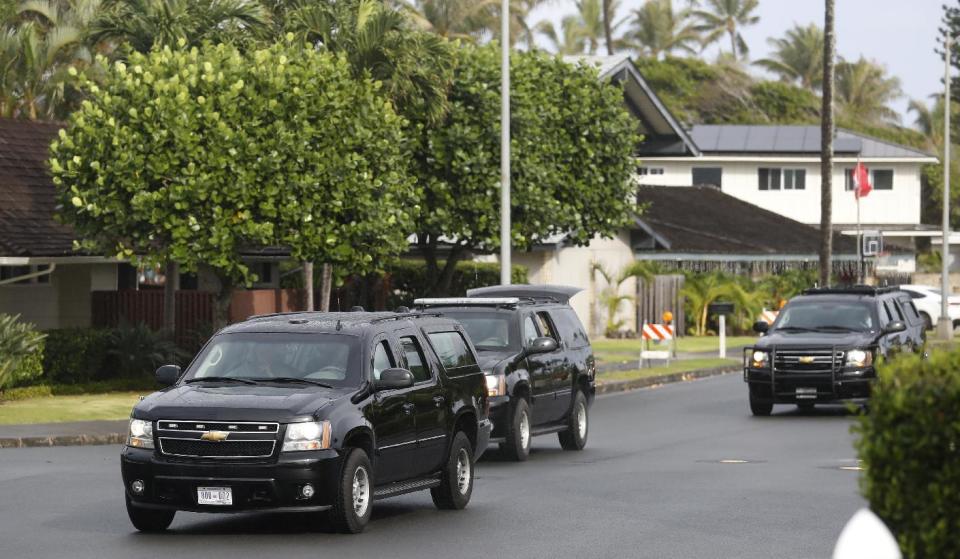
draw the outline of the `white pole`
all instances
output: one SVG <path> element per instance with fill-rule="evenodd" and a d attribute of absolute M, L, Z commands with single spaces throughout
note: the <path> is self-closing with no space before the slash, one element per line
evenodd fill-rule
<path fill-rule="evenodd" d="M 507 285 L 511 284 L 511 217 L 510 150 L 510 67 L 509 18 L 509 0 L 502 0 L 501 41 L 502 52 L 501 115 L 501 265 L 501 285 Z"/>
<path fill-rule="evenodd" d="M 725 324 L 725 315 L 720 313 L 719 318 L 719 358 L 723 359 L 726 358 L 726 347 Z"/>
<path fill-rule="evenodd" d="M 865 284 L 864 278 L 863 263 L 864 258 L 863 249 L 863 239 L 861 227 L 860 207 L 859 184 L 857 184 L 855 193 L 856 203 L 857 235 L 857 241 L 858 245 L 857 252 L 857 284 Z M 857 168 L 860 164 L 859 158 L 858 158 Z"/>
<path fill-rule="evenodd" d="M 950 199 L 950 118 L 951 109 L 950 88 L 950 55 L 952 38 L 948 28 L 945 41 L 945 83 L 944 106 L 944 184 L 943 188 L 942 245 L 941 296 L 941 311 L 938 323 L 938 333 L 940 338 L 946 340 L 952 339 L 952 325 L 949 315 L 949 295 L 951 291 L 949 279 L 950 241 L 949 211 Z"/>

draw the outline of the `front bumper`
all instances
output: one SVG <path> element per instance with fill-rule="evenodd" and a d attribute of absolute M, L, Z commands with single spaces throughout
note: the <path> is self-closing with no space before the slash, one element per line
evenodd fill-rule
<path fill-rule="evenodd" d="M 779 371 L 772 372 L 768 369 L 745 368 L 744 379 L 751 387 L 752 395 L 757 401 L 767 403 L 811 403 L 867 399 L 870 394 L 871 387 L 876 378 L 876 371 L 873 367 L 846 370 L 831 374 L 790 373 Z"/>
<path fill-rule="evenodd" d="M 144 508 L 222 513 L 250 511 L 316 511 L 330 509 L 336 498 L 336 485 L 341 465 L 341 457 L 336 450 L 328 450 L 282 454 L 276 460 L 255 463 L 249 462 L 201 460 L 176 460 L 163 457 L 153 450 L 124 447 L 121 456 L 121 467 L 125 491 L 133 506 Z M 201 487 L 231 487 L 233 494 L 233 506 L 198 505 L 196 488 Z M 303 498 L 299 492 L 306 483 L 313 485 L 316 493 L 309 499 Z M 141 495 L 135 495 L 130 488 L 133 480 L 143 480 L 144 489 Z"/>

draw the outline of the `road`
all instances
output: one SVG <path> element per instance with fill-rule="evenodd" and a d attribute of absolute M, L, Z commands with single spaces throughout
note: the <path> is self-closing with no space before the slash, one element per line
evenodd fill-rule
<path fill-rule="evenodd" d="M 295 515 L 255 514 L 217 516 L 179 513 L 167 535 L 136 534 L 125 515 L 119 472 L 119 446 L 0 449 L 0 557 L 8 558 L 263 557 L 516 557 L 785 558 L 828 557 L 845 522 L 864 502 L 858 494 L 849 426 L 852 419 L 839 409 L 824 409 L 802 416 L 789 406 L 777 407 L 772 418 L 753 418 L 748 413 L 745 388 L 736 374 L 599 398 L 592 411 L 588 448 L 579 454 L 561 451 L 554 436 L 536 438 L 529 462 L 517 464 L 500 461 L 494 453 L 480 462 L 473 500 L 465 511 L 436 511 L 426 492 L 377 503 L 372 524 L 363 535 L 348 536 L 318 531 L 313 518 Z"/>

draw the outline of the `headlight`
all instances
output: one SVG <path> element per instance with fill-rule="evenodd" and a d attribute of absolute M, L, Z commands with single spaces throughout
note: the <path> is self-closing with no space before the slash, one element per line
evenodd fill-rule
<path fill-rule="evenodd" d="M 501 396 L 506 395 L 506 389 L 505 376 L 501 374 L 486 374 L 485 378 L 488 397 Z"/>
<path fill-rule="evenodd" d="M 859 349 L 848 350 L 846 354 L 846 365 L 849 366 L 861 368 L 870 366 L 873 362 L 873 354 L 871 351 Z"/>
<path fill-rule="evenodd" d="M 754 351 L 751 357 L 751 367 L 756 368 L 765 368 L 769 361 L 769 353 L 765 351 Z"/>
<path fill-rule="evenodd" d="M 130 419 L 128 427 L 128 432 L 127 445 L 133 447 L 148 449 L 154 449 L 153 426 L 151 421 L 135 419 Z"/>
<path fill-rule="evenodd" d="M 326 421 L 314 422 L 295 423 L 287 425 L 282 451 L 304 451 L 330 449 L 331 431 L 330 422 Z"/>

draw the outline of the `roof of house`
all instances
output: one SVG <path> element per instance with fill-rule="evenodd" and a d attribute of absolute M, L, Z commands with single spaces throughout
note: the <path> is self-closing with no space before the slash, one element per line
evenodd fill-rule
<path fill-rule="evenodd" d="M 707 254 L 712 253 L 753 256 L 774 255 L 778 257 L 819 254 L 820 229 L 790 219 L 736 198 L 710 186 L 683 187 L 669 186 L 641 186 L 638 190 L 638 201 L 645 206 L 642 213 L 637 219 L 637 226 L 656 240 L 656 252 Z M 857 251 L 854 239 L 834 233 L 834 254 L 855 255 Z"/>
<path fill-rule="evenodd" d="M 0 119 L 0 256 L 64 256 L 73 254 L 72 244 L 74 237 L 72 229 L 56 222 L 54 218 L 56 199 L 54 188 L 47 171 L 50 144 L 61 127 L 59 123 L 41 123 L 22 120 Z"/>
<path fill-rule="evenodd" d="M 710 154 L 804 154 L 819 155 L 821 148 L 821 131 L 819 125 L 695 125 L 691 132 L 692 138 L 702 152 Z M 934 158 L 932 154 L 844 129 L 838 129 L 834 142 L 834 152 L 841 155 L 855 155 L 866 158 Z"/>

